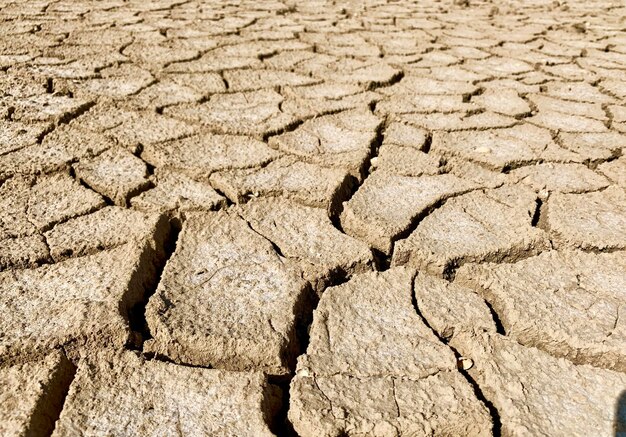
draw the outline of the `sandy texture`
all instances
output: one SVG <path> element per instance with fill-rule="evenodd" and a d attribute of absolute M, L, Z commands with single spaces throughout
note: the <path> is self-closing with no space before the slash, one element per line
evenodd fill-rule
<path fill-rule="evenodd" d="M 169 435 L 398 436 L 521 435 L 616 437 L 626 435 L 626 273 L 626 7 L 623 0 L 564 1 L 396 0 L 329 1 L 121 0 L 0 0 L 0 435 L 81 436 Z"/>

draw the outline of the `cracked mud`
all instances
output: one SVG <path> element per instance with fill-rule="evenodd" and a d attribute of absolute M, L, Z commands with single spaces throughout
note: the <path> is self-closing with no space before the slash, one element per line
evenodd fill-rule
<path fill-rule="evenodd" d="M 622 2 L 433 0 L 277 1 L 112 0 L 104 2 L 57 0 L 0 0 L 0 434 L 4 436 L 404 436 L 626 436 L 626 81 L 626 8 Z"/>

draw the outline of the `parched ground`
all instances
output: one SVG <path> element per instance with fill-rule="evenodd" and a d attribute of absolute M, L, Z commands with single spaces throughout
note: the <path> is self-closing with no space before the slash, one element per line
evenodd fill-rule
<path fill-rule="evenodd" d="M 626 436 L 626 156 L 626 7 L 622 1 L 285 1 L 0 0 L 0 435 L 5 436 L 423 436 Z"/>

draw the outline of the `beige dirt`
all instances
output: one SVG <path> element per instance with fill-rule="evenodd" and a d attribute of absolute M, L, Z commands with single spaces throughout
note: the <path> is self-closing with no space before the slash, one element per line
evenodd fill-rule
<path fill-rule="evenodd" d="M 626 427 L 626 5 L 620 0 L 425 0 L 267 1 L 185 0 L 0 0 L 0 436 L 375 436 L 625 436 Z"/>

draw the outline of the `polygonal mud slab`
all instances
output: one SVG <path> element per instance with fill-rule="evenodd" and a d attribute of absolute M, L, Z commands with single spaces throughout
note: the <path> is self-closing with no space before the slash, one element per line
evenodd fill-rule
<path fill-rule="evenodd" d="M 54 428 L 56 419 L 63 406 L 63 401 L 72 379 L 74 372 L 74 367 L 60 352 L 54 352 L 41 360 L 0 369 L 0 434 L 7 437 L 14 437 L 32 435 L 49 435 Z"/>
<path fill-rule="evenodd" d="M 335 82 L 360 85 L 364 89 L 371 89 L 380 86 L 388 85 L 395 81 L 402 74 L 400 70 L 382 62 L 355 62 L 350 66 L 352 59 L 345 59 L 345 61 L 341 61 L 332 67 L 337 71 L 332 71 L 319 72 L 324 79 Z M 344 53 L 349 52 L 351 57 L 354 53 L 354 47 L 343 47 Z M 376 52 L 379 49 L 375 48 Z"/>
<path fill-rule="evenodd" d="M 604 111 L 599 103 L 584 103 L 569 101 L 538 94 L 531 94 L 526 96 L 534 105 L 538 113 L 553 112 L 576 116 L 584 117 L 601 121 L 605 121 L 606 117 L 606 112 Z"/>
<path fill-rule="evenodd" d="M 272 242 L 280 251 L 281 255 L 297 261 L 303 271 L 304 276 L 318 293 L 335 280 L 372 269 L 374 261 L 369 247 L 364 243 L 346 235 L 335 228 L 328 217 L 326 210 L 319 208 L 308 207 L 283 199 L 260 199 L 251 201 L 242 207 L 242 214 L 254 230 Z"/>
<path fill-rule="evenodd" d="M 389 254 L 394 240 L 400 235 L 408 230 L 416 219 L 424 212 L 446 198 L 466 192 L 477 187 L 473 184 L 452 175 L 445 175 L 414 177 L 397 176 L 377 171 L 367 178 L 364 183 L 349 201 L 344 204 L 344 209 L 341 216 L 341 224 L 345 232 L 367 242 L 377 249 L 384 253 Z"/>
<path fill-rule="evenodd" d="M 604 133 L 559 133 L 560 144 L 567 149 L 593 161 L 598 160 L 606 160 L 619 156 L 626 140 L 626 136 L 615 132 L 608 132 Z"/>
<path fill-rule="evenodd" d="M 175 141 L 145 146 L 141 155 L 143 159 L 155 166 L 172 168 L 184 172 L 193 177 L 207 177 L 214 171 L 262 167 L 281 155 L 261 141 L 244 136 L 200 134 Z"/>
<path fill-rule="evenodd" d="M 29 236 L 11 237 L 0 240 L 0 270 L 11 268 L 21 268 L 34 267 L 48 260 L 49 256 L 49 249 L 44 239 L 41 235 L 27 235 Z"/>
<path fill-rule="evenodd" d="M 585 159 L 579 155 L 561 148 L 553 140 L 549 130 L 525 124 L 504 129 L 460 132 L 437 132 L 433 135 L 432 150 L 446 155 L 457 156 L 461 158 L 482 164 L 494 170 L 510 169 L 540 161 L 554 161 L 558 162 L 575 161 L 579 162 Z"/>
<path fill-rule="evenodd" d="M 146 242 L 142 245 L 130 244 L 94 255 L 78 258 L 31 270 L 0 272 L 0 310 L 4 315 L 0 322 L 0 331 L 4 334 L 0 339 L 0 363 L 26 360 L 31 356 L 39 356 L 61 346 L 74 355 L 107 347 L 123 348 L 131 337 L 128 321 L 128 310 L 143 299 L 144 290 L 151 282 L 155 273 L 155 255 Z"/>
<path fill-rule="evenodd" d="M 383 145 L 392 145 L 415 149 L 422 151 L 426 151 L 429 136 L 426 130 L 407 124 L 396 122 L 392 122 L 384 129 L 383 136 Z"/>
<path fill-rule="evenodd" d="M 536 347 L 557 356 L 567 358 L 576 363 L 582 363 L 626 372 L 626 324 L 623 316 L 626 285 L 626 256 L 622 251 L 609 254 L 594 254 L 571 251 L 564 252 L 550 251 L 514 264 L 468 264 L 459 269 L 455 281 L 473 288 L 492 305 L 499 318 L 506 333 L 522 344 Z"/>
<path fill-rule="evenodd" d="M 5 182 L 0 187 L 0 236 L 4 238 L 30 235 L 38 231 L 49 229 L 55 224 L 76 216 L 86 214 L 105 206 L 104 200 L 96 193 L 83 187 L 66 174 L 61 174 L 49 176 L 42 176 L 38 178 L 17 176 Z"/>
<path fill-rule="evenodd" d="M 133 151 L 144 145 L 174 140 L 194 134 L 197 128 L 179 120 L 148 111 L 132 111 L 121 109 L 115 106 L 108 106 L 103 104 L 95 107 L 85 114 L 72 122 L 73 125 L 86 130 L 103 133 L 114 138 L 119 144 Z"/>
<path fill-rule="evenodd" d="M 336 210 L 340 201 L 347 195 L 352 179 L 346 170 L 329 168 L 299 161 L 291 157 L 285 157 L 272 162 L 265 167 L 256 169 L 225 171 L 213 173 L 210 178 L 212 185 L 223 193 L 231 200 L 238 203 L 245 202 L 249 197 L 270 196 L 279 196 L 291 199 L 310 206 L 327 208 L 331 212 Z"/>
<path fill-rule="evenodd" d="M 556 112 L 543 111 L 527 119 L 529 123 L 558 132 L 570 132 L 597 133 L 608 132 L 607 128 L 603 122 L 598 120 L 576 115 L 572 115 Z"/>
<path fill-rule="evenodd" d="M 174 254 L 167 263 L 155 295 L 151 297 L 146 309 L 146 317 L 152 338 L 145 345 L 145 350 L 164 355 L 177 362 L 236 370 L 262 369 L 277 374 L 285 373 L 293 362 L 298 349 L 296 329 L 310 293 L 307 283 L 300 278 L 301 272 L 295 263 L 280 256 L 270 241 L 253 231 L 245 221 L 236 215 L 222 212 L 191 215 L 185 223 Z"/>
<path fill-rule="evenodd" d="M 565 164 L 546 163 L 523 167 L 514 170 L 510 173 L 513 180 L 529 186 L 537 192 L 546 192 L 579 193 L 599 190 L 608 187 L 610 181 L 605 177 L 595 172 L 582 164 Z"/>
<path fill-rule="evenodd" d="M 468 112 L 478 110 L 479 106 L 473 103 L 465 102 L 462 95 L 439 95 L 417 94 L 401 94 L 399 95 L 393 95 L 379 102 L 376 106 L 376 113 L 385 114 L 399 114 L 422 113 L 440 112 L 444 113 L 457 112 Z"/>
<path fill-rule="evenodd" d="M 425 175 L 434 175 L 442 173 L 442 159 L 430 154 L 425 153 L 415 148 L 399 146 L 391 144 L 383 144 L 381 147 L 377 156 L 371 160 L 371 167 L 373 170 L 401 176 L 408 176 L 417 177 Z"/>
<path fill-rule="evenodd" d="M 516 119 L 511 117 L 486 111 L 477 113 L 454 112 L 450 113 L 436 112 L 425 114 L 405 114 L 397 118 L 401 121 L 409 123 L 422 128 L 433 131 L 456 131 L 498 129 L 511 127 L 518 123 Z"/>
<path fill-rule="evenodd" d="M 130 200 L 132 207 L 141 210 L 162 212 L 176 210 L 181 211 L 204 210 L 213 210 L 218 209 L 226 205 L 226 199 L 218 194 L 209 183 L 195 180 L 184 174 L 165 169 L 156 171 L 154 181 L 155 187 L 142 193 Z"/>
<path fill-rule="evenodd" d="M 409 264 L 438 275 L 451 274 L 456 267 L 467 262 L 489 261 L 493 262 L 512 261 L 535 254 L 550 247 L 546 233 L 532 226 L 532 221 L 537 207 L 535 192 L 523 187 L 505 186 L 494 190 L 476 191 L 447 200 L 445 204 L 425 217 L 407 239 L 396 241 L 393 257 L 393 265 Z"/>
<path fill-rule="evenodd" d="M 531 109 L 527 102 L 519 96 L 517 92 L 513 90 L 506 90 L 500 89 L 498 90 L 488 90 L 477 96 L 473 96 L 471 100 L 475 104 L 481 106 L 487 110 L 493 112 L 511 116 L 517 118 L 531 113 Z"/>
<path fill-rule="evenodd" d="M 523 435 L 580 436 L 586 435 L 613 436 L 626 429 L 626 418 L 615 413 L 621 407 L 618 403 L 626 388 L 626 377 L 623 373 L 574 364 L 562 358 L 556 358 L 532 347 L 525 347 L 512 340 L 496 334 L 484 334 L 475 336 L 462 334 L 453 339 L 451 343 L 463 356 L 473 360 L 473 367 L 468 370 L 484 395 L 498 411 L 502 426 L 502 435 L 519 436 Z"/>
<path fill-rule="evenodd" d="M 598 103 L 613 103 L 615 99 L 606 94 L 602 93 L 599 88 L 583 81 L 579 82 L 559 82 L 555 81 L 547 84 L 547 95 L 561 99 L 581 102 Z"/>
<path fill-rule="evenodd" d="M 123 123 L 105 132 L 117 140 L 121 146 L 125 146 L 131 149 L 140 146 L 155 143 L 173 140 L 194 134 L 196 130 L 196 127 L 172 118 L 149 112 L 136 112 L 126 114 Z"/>
<path fill-rule="evenodd" d="M 349 110 L 358 110 L 362 111 L 366 108 L 371 108 L 373 104 L 380 99 L 380 95 L 372 91 L 366 91 L 353 95 L 349 95 L 335 99 L 313 98 L 289 97 L 281 105 L 281 109 L 295 117 L 296 120 L 306 120 L 312 118 Z M 287 127 L 294 127 L 297 123 Z"/>
<path fill-rule="evenodd" d="M 289 71 L 271 70 L 231 70 L 224 72 L 224 78 L 229 85 L 229 91 L 234 92 L 248 91 L 264 89 L 272 89 L 279 86 L 300 86 L 316 84 L 321 82 L 321 80 Z"/>
<path fill-rule="evenodd" d="M 513 58 L 494 56 L 486 59 L 471 60 L 463 64 L 463 68 L 476 73 L 488 75 L 490 77 L 505 77 L 516 74 L 532 71 L 534 67 L 530 64 Z"/>
<path fill-rule="evenodd" d="M 107 250 L 127 243 L 142 244 L 146 241 L 157 255 L 163 256 L 163 241 L 168 231 L 168 226 L 166 218 L 158 214 L 150 214 L 117 207 L 106 207 L 91 214 L 74 218 L 57 225 L 49 231 L 44 233 L 51 257 L 56 261 L 69 257 L 89 255 L 102 250 Z"/>
<path fill-rule="evenodd" d="M 98 78 L 94 78 L 82 81 L 76 85 L 77 95 L 92 98 L 99 97 L 117 100 L 122 100 L 130 96 L 139 92 L 154 82 L 154 77 L 146 70 L 130 64 L 123 64 L 118 66 L 105 68 L 101 70 Z"/>
<path fill-rule="evenodd" d="M 62 412 L 52 435 L 56 437 L 76 434 L 89 435 L 239 435 L 272 436 L 268 424 L 280 405 L 280 394 L 277 388 L 268 384 L 265 376 L 260 373 L 242 373 L 186 367 L 155 361 L 146 361 L 131 352 L 124 352 L 110 361 L 104 358 L 92 357 L 80 363 Z"/>
<path fill-rule="evenodd" d="M 549 230 L 557 247 L 571 247 L 586 250 L 613 250 L 626 248 L 626 194 L 621 187 L 612 186 L 603 191 L 581 194 L 554 194 L 547 202 L 545 225 Z"/>
<path fill-rule="evenodd" d="M 192 50 L 183 46 L 179 46 L 164 44 L 157 44 L 138 41 L 127 46 L 122 52 L 123 55 L 127 56 L 138 65 L 144 65 L 151 68 L 161 69 L 171 63 L 191 60 L 198 57 L 201 54 L 196 50 Z"/>
<path fill-rule="evenodd" d="M 18 150 L 24 147 L 35 144 L 43 134 L 52 129 L 52 124 L 43 122 L 34 124 L 30 123 L 11 122 L 0 120 L 0 154 L 4 154 L 13 151 Z"/>
<path fill-rule="evenodd" d="M 86 131 L 67 125 L 61 125 L 45 137 L 43 141 L 0 156 L 0 180 L 16 174 L 30 174 L 49 173 L 65 169 L 71 163 L 83 158 L 99 154 L 110 148 L 115 146 L 115 142 L 102 134 Z"/>
<path fill-rule="evenodd" d="M 497 329 L 491 314 L 484 300 L 472 289 L 420 272 L 416 277 L 413 285 L 414 289 L 415 303 L 420 313 L 439 337 L 443 338 L 448 340 L 460 332 L 486 332 L 495 333 Z"/>
<path fill-rule="evenodd" d="M 341 374 L 310 377 L 296 376 L 291 385 L 289 418 L 299 435 L 304 437 L 345 436 L 452 435 L 475 436 L 491 436 L 491 421 L 486 409 L 476 397 L 471 387 L 459 372 L 441 372 L 433 375 L 418 379 L 389 376 L 357 377 Z"/>
<path fill-rule="evenodd" d="M 442 172 L 451 174 L 474 183 L 481 187 L 494 189 L 500 187 L 509 181 L 508 175 L 499 171 L 495 171 L 485 167 L 478 163 L 455 157 L 446 157 L 440 159 L 446 163 L 442 167 Z M 438 156 L 434 153 L 430 153 L 431 156 Z"/>
<path fill-rule="evenodd" d="M 70 119 L 83 112 L 93 105 L 93 101 L 81 99 L 76 99 L 66 96 L 55 95 L 47 93 L 27 98 L 4 98 L 2 104 L 11 107 L 11 120 L 23 123 L 27 126 L 33 123 L 48 121 L 57 124 L 65 120 Z"/>
<path fill-rule="evenodd" d="M 414 272 L 403 268 L 396 268 L 383 273 L 374 272 L 355 276 L 347 284 L 326 289 L 315 312 L 307 354 L 299 357 L 296 375 L 291 384 L 289 417 L 297 432 L 302 436 L 337 435 L 392 435 L 417 433 L 436 434 L 491 435 L 491 421 L 486 408 L 475 396 L 469 384 L 456 369 L 456 360 L 451 350 L 437 339 L 432 332 L 421 320 L 412 304 L 412 285 Z"/>
<path fill-rule="evenodd" d="M 226 91 L 226 87 L 222 78 L 219 73 L 179 73 L 175 74 L 162 74 L 160 83 L 174 83 L 181 87 L 190 88 L 194 90 L 202 96 L 208 96 Z M 175 98 L 180 95 L 169 96 L 169 98 Z M 160 98 L 165 98 L 167 97 L 160 96 Z"/>
<path fill-rule="evenodd" d="M 426 77 L 419 77 L 407 75 L 398 83 L 388 88 L 382 89 L 379 91 L 386 95 L 421 94 L 438 95 L 468 95 L 476 92 L 477 88 L 469 82 L 449 80 L 444 81 Z"/>
<path fill-rule="evenodd" d="M 143 161 L 124 149 L 116 148 L 107 151 L 95 158 L 84 160 L 74 166 L 77 176 L 90 187 L 110 199 L 118 206 L 126 206 L 130 198 L 149 186 L 147 166 Z"/>
<path fill-rule="evenodd" d="M 325 291 L 315 312 L 307 354 L 298 358 L 298 370 L 315 374 L 330 375 L 339 373 L 357 376 L 377 376 L 386 375 L 411 377 L 417 379 L 442 371 L 452 371 L 456 369 L 456 361 L 451 350 L 441 343 L 419 317 L 412 304 L 412 285 L 414 274 L 412 270 L 400 267 L 382 273 L 370 272 L 354 276 L 348 283 L 329 288 Z"/>
<path fill-rule="evenodd" d="M 198 122 L 219 133 L 248 135 L 262 139 L 265 135 L 278 132 L 292 125 L 297 122 L 297 118 L 290 114 L 282 112 L 280 104 L 285 100 L 280 94 L 271 90 L 262 90 L 243 93 L 221 94 L 213 94 L 208 102 L 202 104 L 182 105 L 166 108 L 164 113 L 184 120 Z"/>
<path fill-rule="evenodd" d="M 626 189 L 626 157 L 622 157 L 612 161 L 603 163 L 598 166 L 597 170 L 601 173 L 605 175 L 616 184 L 622 188 Z"/>
<path fill-rule="evenodd" d="M 360 178 L 367 159 L 371 152 L 381 121 L 369 111 L 344 111 L 338 114 L 319 117 L 305 122 L 293 131 L 270 138 L 268 144 L 272 147 L 284 152 L 299 156 L 305 160 L 329 167 L 338 167 L 345 168 L 354 176 Z"/>
<path fill-rule="evenodd" d="M 202 94 L 192 87 L 191 84 L 180 84 L 169 78 L 165 78 L 157 83 L 143 90 L 135 96 L 131 97 L 129 106 L 133 108 L 160 111 L 163 107 L 177 104 L 188 103 L 198 103 L 202 98 Z"/>

